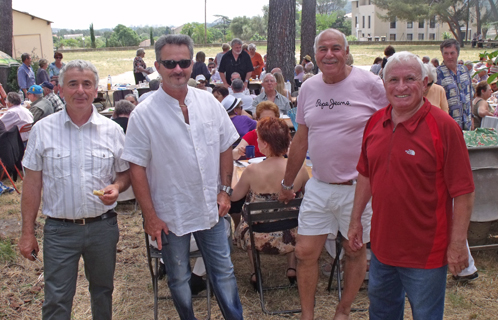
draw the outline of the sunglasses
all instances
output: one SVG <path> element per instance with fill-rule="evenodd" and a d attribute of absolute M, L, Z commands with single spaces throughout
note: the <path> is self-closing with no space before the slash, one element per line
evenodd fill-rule
<path fill-rule="evenodd" d="M 173 60 L 159 60 L 158 62 L 162 64 L 165 68 L 169 69 L 173 69 L 178 65 L 183 69 L 190 67 L 192 60 L 184 59 L 182 60 L 177 61 Z"/>

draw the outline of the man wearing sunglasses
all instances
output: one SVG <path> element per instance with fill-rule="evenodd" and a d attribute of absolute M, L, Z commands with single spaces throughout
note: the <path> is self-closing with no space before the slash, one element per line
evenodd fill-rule
<path fill-rule="evenodd" d="M 241 77 L 244 82 L 244 89 L 247 88 L 248 82 L 254 69 L 251 60 L 250 55 L 246 51 L 242 50 L 242 42 L 239 38 L 232 39 L 231 45 L 232 49 L 222 56 L 218 71 L 223 82 L 224 86 L 228 88 L 231 84 L 231 77 L 232 73 L 237 72 L 241 75 Z"/>
<path fill-rule="evenodd" d="M 129 161 L 133 188 L 137 199 L 141 205 L 145 222 L 145 230 L 157 244 L 162 253 L 170 290 L 180 319 L 195 319 L 192 307 L 191 290 L 189 284 L 191 273 L 188 260 L 191 234 L 193 234 L 201 253 L 221 311 L 225 319 L 243 319 L 242 310 L 225 230 L 222 217 L 226 215 L 230 207 L 231 182 L 233 166 L 231 146 L 239 137 L 223 106 L 207 91 L 187 86 L 192 71 L 193 41 L 187 35 L 167 35 L 159 38 L 155 44 L 156 58 L 155 66 L 162 79 L 161 87 L 135 108 L 129 120 L 123 158 Z"/>

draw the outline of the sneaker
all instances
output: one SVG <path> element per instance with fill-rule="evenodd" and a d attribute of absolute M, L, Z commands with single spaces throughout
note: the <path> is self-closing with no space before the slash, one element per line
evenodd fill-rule
<path fill-rule="evenodd" d="M 462 282 L 467 281 L 467 282 L 476 280 L 479 276 L 477 271 L 472 274 L 465 276 L 452 276 L 453 279 L 458 282 Z"/>

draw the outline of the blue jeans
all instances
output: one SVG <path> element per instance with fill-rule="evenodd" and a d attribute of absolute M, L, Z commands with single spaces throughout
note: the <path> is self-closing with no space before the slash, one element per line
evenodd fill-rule
<path fill-rule="evenodd" d="M 113 282 L 116 260 L 116 246 L 119 239 L 119 231 L 116 217 L 83 225 L 49 219 L 46 220 L 44 230 L 44 245 L 43 250 L 45 286 L 45 299 L 42 309 L 42 320 L 71 320 L 71 310 L 77 282 L 79 259 L 83 257 L 86 277 L 89 283 L 93 319 L 106 320 L 112 319 L 112 304 Z"/>
<path fill-rule="evenodd" d="M 368 295 L 370 300 L 369 317 L 372 320 L 394 320 L 403 319 L 405 298 L 405 291 L 412 309 L 413 320 L 430 320 L 443 319 L 447 269 L 447 265 L 436 269 L 424 269 L 397 267 L 384 264 L 378 261 L 372 251 L 369 274 Z"/>
<path fill-rule="evenodd" d="M 221 217 L 218 223 L 210 229 L 194 232 L 194 237 L 205 262 L 207 274 L 212 285 L 221 311 L 225 319 L 229 319 L 234 320 L 243 319 L 241 302 L 238 293 L 237 285 L 230 256 L 230 252 L 223 220 Z M 191 276 L 191 272 L 189 260 L 190 233 L 179 237 L 170 232 L 166 236 L 169 243 L 162 246 L 162 254 L 166 269 L 166 273 L 168 277 L 168 285 L 176 308 L 181 320 L 191 320 L 196 319 L 193 312 L 191 293 L 189 282 Z"/>

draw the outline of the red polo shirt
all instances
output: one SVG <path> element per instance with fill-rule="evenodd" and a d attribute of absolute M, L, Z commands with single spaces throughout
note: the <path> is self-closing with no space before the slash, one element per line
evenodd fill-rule
<path fill-rule="evenodd" d="M 391 105 L 376 112 L 370 119 L 365 128 L 360 159 L 357 167 L 358 173 L 370 178 L 373 214 L 371 228 L 371 247 L 378 260 L 385 264 L 393 266 L 428 269 L 441 267 L 447 264 L 446 252 L 450 235 L 452 214 L 452 198 L 473 192 L 474 186 L 468 153 L 461 130 L 455 121 L 440 109 L 433 106 L 424 98 L 425 103 L 414 116 L 394 127 L 391 115 Z"/>

